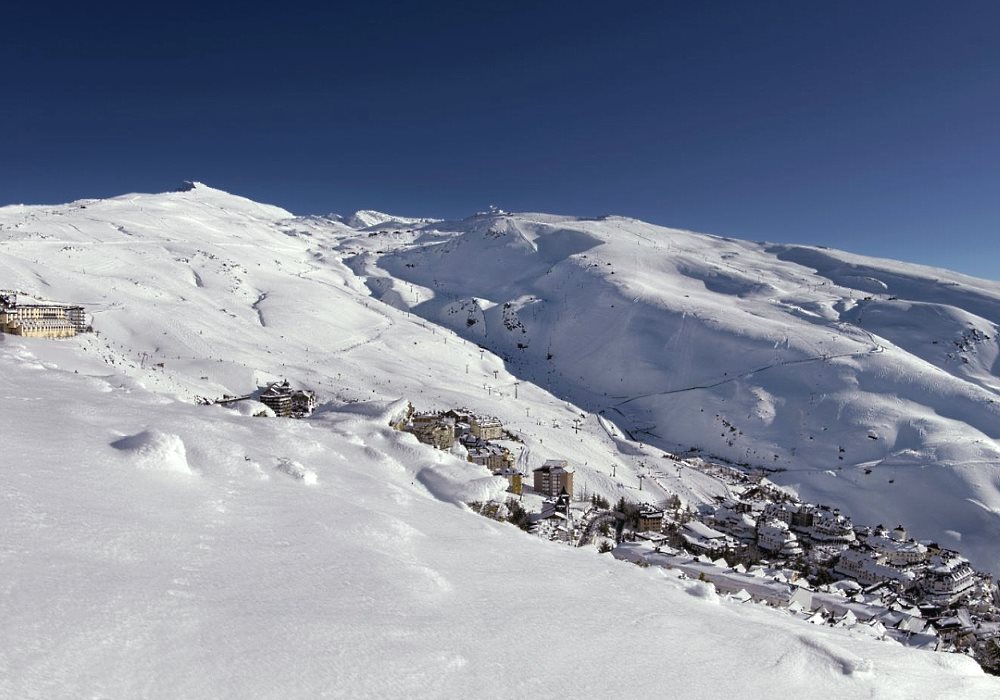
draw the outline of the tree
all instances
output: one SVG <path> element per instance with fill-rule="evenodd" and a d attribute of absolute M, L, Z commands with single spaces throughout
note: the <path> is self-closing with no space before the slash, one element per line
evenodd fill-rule
<path fill-rule="evenodd" d="M 814 583 L 817 585 L 824 585 L 832 583 L 835 580 L 828 568 L 823 567 L 819 567 L 816 573 Z"/>
<path fill-rule="evenodd" d="M 613 546 L 606 540 L 602 540 L 598 548 L 598 552 L 602 554 L 610 552 L 613 550 Z"/>
<path fill-rule="evenodd" d="M 510 498 L 506 503 L 509 514 L 507 520 L 515 525 L 519 528 L 525 531 L 529 530 L 531 523 L 530 517 L 528 513 L 517 500 Z"/>
<path fill-rule="evenodd" d="M 591 504 L 596 508 L 607 510 L 610 505 L 607 499 L 597 494 L 593 494 L 591 497 Z"/>
<path fill-rule="evenodd" d="M 975 659 L 986 672 L 995 675 L 1000 675 L 1000 639 L 993 637 L 976 647 L 975 652 Z"/>

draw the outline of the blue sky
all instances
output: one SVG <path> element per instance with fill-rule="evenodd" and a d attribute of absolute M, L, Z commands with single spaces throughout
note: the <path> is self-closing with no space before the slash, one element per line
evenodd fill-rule
<path fill-rule="evenodd" d="M 425 216 L 463 216 L 492 204 L 511 209 L 588 215 L 618 213 L 678 227 L 751 239 L 815 244 L 939 265 L 1000 280 L 1000 51 L 1000 2 L 960 2 L 547 2 L 467 3 L 402 2 L 245 4 L 237 10 L 181 1 L 153 5 L 111 2 L 5 6 L 0 33 L 0 202 L 51 202 L 169 188 L 188 178 L 307 214 L 370 208 Z"/>

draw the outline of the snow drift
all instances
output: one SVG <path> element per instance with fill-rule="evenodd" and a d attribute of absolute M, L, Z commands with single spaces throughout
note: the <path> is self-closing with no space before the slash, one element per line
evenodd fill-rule
<path fill-rule="evenodd" d="M 111 446 L 127 455 L 130 462 L 142 469 L 192 475 L 193 471 L 188 463 L 184 443 L 178 435 L 166 434 L 154 429 L 143 431 L 135 435 L 125 437 L 112 442 Z"/>

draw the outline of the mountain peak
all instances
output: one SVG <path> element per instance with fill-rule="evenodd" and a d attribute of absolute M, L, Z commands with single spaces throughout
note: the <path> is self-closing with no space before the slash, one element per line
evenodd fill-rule
<path fill-rule="evenodd" d="M 434 223 L 435 219 L 417 217 L 399 216 L 374 210 L 358 210 L 344 220 L 348 226 L 357 229 L 363 229 L 382 226 L 407 226 L 424 223 Z"/>
<path fill-rule="evenodd" d="M 179 199 L 195 201 L 234 211 L 240 211 L 271 219 L 282 219 L 291 218 L 295 215 L 280 207 L 255 201 L 247 197 L 210 186 L 196 180 L 183 180 L 179 186 L 168 192 L 152 196 L 159 197 L 164 195 L 169 199 L 178 199 L 175 195 L 182 195 Z M 129 199 L 135 195 L 124 195 L 123 198 Z"/>

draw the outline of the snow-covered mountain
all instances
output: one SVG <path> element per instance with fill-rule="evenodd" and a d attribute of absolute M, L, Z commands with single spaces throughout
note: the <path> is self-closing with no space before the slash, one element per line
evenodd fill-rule
<path fill-rule="evenodd" d="M 378 297 L 449 328 L 504 357 L 512 372 L 593 413 L 611 417 L 636 438 L 671 451 L 700 450 L 736 463 L 778 471 L 771 478 L 797 489 L 807 500 L 839 504 L 861 522 L 906 523 L 913 531 L 969 552 L 981 564 L 1000 571 L 994 542 L 1000 533 L 1000 448 L 1000 390 L 997 325 L 1000 321 L 1000 285 L 941 270 L 808 247 L 754 243 L 667 229 L 616 216 L 593 220 L 525 214 L 481 217 L 435 226 L 414 243 L 384 239 L 385 252 L 362 252 L 349 262 Z"/>
<path fill-rule="evenodd" d="M 361 229 L 369 229 L 379 227 L 406 227 L 421 224 L 433 223 L 437 220 L 424 218 L 399 216 L 372 210 L 358 210 L 343 221 L 352 228 Z"/>
<path fill-rule="evenodd" d="M 840 697 L 994 697 L 998 688 L 970 659 L 908 650 L 839 630 L 815 629 L 771 611 L 721 604 L 706 586 L 539 541 L 471 513 L 458 504 L 502 493 L 502 480 L 386 426 L 406 400 L 426 409 L 459 406 L 497 415 L 523 438 L 525 467 L 559 456 L 578 466 L 576 489 L 657 502 L 673 492 L 692 503 L 711 500 L 720 486 L 692 470 L 668 469 L 641 485 L 638 478 L 673 462 L 663 454 L 693 449 L 773 470 L 772 478 L 869 522 L 900 520 L 915 534 L 959 546 L 981 566 L 1000 569 L 990 538 L 998 532 L 996 364 L 1000 285 L 942 271 L 809 248 L 754 244 L 656 227 L 629 219 L 487 214 L 456 222 L 386 217 L 302 217 L 195 183 L 179 192 L 0 209 L 0 286 L 34 297 L 85 304 L 96 332 L 60 342 L 0 336 L 4 386 L 4 597 L 0 655 L 0 695 L 9 697 L 146 696 L 481 695 L 654 692 L 673 686 L 686 697 L 712 697 L 767 685 L 769 693 L 823 689 Z M 193 400 L 245 392 L 282 377 L 320 393 L 321 409 L 308 421 L 268 421 Z M 721 664 L 733 672 L 705 676 Z"/>

